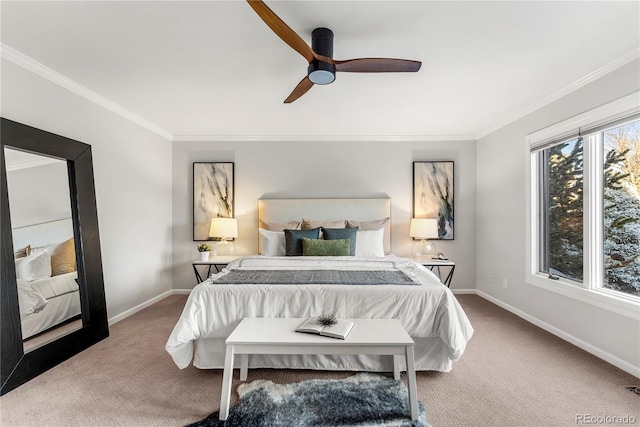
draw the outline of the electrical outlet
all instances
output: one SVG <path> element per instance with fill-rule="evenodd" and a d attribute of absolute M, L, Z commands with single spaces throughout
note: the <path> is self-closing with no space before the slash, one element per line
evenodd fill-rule
<path fill-rule="evenodd" d="M 503 288 L 506 288 L 504 289 L 508 288 L 508 282 L 506 278 L 504 279 L 503 280 Z"/>

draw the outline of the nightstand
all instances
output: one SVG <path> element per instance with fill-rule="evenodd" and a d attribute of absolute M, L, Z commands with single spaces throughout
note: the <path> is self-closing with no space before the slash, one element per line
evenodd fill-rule
<path fill-rule="evenodd" d="M 207 271 L 205 279 L 211 275 L 211 271 L 212 267 L 216 269 L 216 273 L 218 273 L 231 262 L 242 257 L 238 256 L 210 256 L 209 260 L 205 261 L 197 260 L 192 262 L 192 266 L 198 283 L 203 282 L 203 279 L 198 269 L 199 266 L 203 266 L 207 267 Z"/>
<path fill-rule="evenodd" d="M 414 258 L 414 261 L 428 268 L 432 271 L 436 270 L 438 276 L 442 283 L 449 287 L 450 287 L 456 265 L 454 261 L 449 260 L 429 259 L 420 259 Z M 447 267 L 450 269 L 444 280 L 442 279 L 441 267 Z"/>

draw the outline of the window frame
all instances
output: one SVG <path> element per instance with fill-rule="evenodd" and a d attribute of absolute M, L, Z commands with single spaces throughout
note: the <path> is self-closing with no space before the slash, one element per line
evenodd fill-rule
<path fill-rule="evenodd" d="M 631 94 L 558 123 L 527 135 L 525 144 L 526 150 L 525 172 L 526 186 L 526 260 L 525 283 L 632 318 L 637 319 L 640 313 L 640 297 L 629 295 L 602 287 L 597 278 L 603 278 L 603 243 L 602 226 L 591 226 L 602 222 L 603 214 L 603 201 L 601 189 L 603 184 L 603 154 L 597 149 L 600 145 L 592 143 L 591 138 L 601 138 L 601 133 L 591 135 L 596 128 L 626 117 L 640 114 L 640 91 Z M 593 129 L 586 132 L 583 148 L 584 169 L 583 173 L 584 233 L 583 255 L 584 275 L 582 283 L 563 278 L 551 279 L 546 274 L 539 271 L 542 249 L 539 237 L 541 218 L 539 207 L 541 202 L 539 188 L 541 165 L 539 152 L 560 142 L 579 136 L 581 129 Z"/>

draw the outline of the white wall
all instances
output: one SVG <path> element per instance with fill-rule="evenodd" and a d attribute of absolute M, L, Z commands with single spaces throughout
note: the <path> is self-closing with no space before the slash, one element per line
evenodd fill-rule
<path fill-rule="evenodd" d="M 69 184 L 67 163 L 57 159 L 54 163 L 15 170 L 7 170 L 7 187 L 10 204 L 10 212 L 12 228 L 21 227 L 64 219 L 71 218 L 71 203 L 69 191 Z"/>
<path fill-rule="evenodd" d="M 279 198 L 365 197 L 390 196 L 392 205 L 392 251 L 398 255 L 410 255 L 412 241 L 408 235 L 412 209 L 413 161 L 440 160 L 453 160 L 455 164 L 455 241 L 437 241 L 438 250 L 443 252 L 457 263 L 452 288 L 463 289 L 475 289 L 475 177 L 476 149 L 474 141 L 410 142 L 334 141 L 323 142 L 311 141 L 268 142 L 264 141 L 218 142 L 173 142 L 173 289 L 191 289 L 196 283 L 190 261 L 197 259 L 196 244 L 192 239 L 192 162 L 235 161 L 235 215 L 239 223 L 239 237 L 236 241 L 238 254 L 252 254 L 257 252 L 258 237 L 257 200 L 262 197 Z"/>
<path fill-rule="evenodd" d="M 1 113 L 3 117 L 90 144 L 92 151 L 108 317 L 113 318 L 171 289 L 171 142 L 37 75 L 3 59 L 1 82 Z"/>
<path fill-rule="evenodd" d="M 525 144 L 526 135 L 636 91 L 640 88 L 640 63 L 636 61 L 479 140 L 477 148 L 477 288 L 482 292 L 531 320 L 620 367 L 640 373 L 640 317 L 633 319 L 612 313 L 594 306 L 559 295 L 525 283 L 525 237 L 526 233 L 525 206 L 525 162 L 527 158 Z M 508 288 L 504 289 L 502 285 L 503 278 L 508 279 Z M 489 276 L 493 276 L 493 282 L 489 281 Z"/>

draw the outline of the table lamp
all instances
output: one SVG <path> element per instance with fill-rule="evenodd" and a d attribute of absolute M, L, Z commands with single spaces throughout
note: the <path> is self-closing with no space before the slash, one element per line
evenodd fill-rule
<path fill-rule="evenodd" d="M 421 258 L 429 256 L 433 257 L 436 256 L 436 244 L 426 239 L 438 237 L 437 219 L 422 219 L 414 218 L 411 220 L 410 231 L 410 237 L 422 239 L 414 243 L 412 247 L 412 257 L 417 258 Z"/>
<path fill-rule="evenodd" d="M 227 240 L 229 238 L 234 238 L 238 237 L 238 233 L 237 220 L 234 218 L 212 218 L 210 228 L 209 237 L 220 238 L 220 240 L 214 247 L 214 255 L 219 256 L 228 255 L 226 256 L 235 255 L 235 247 L 234 243 Z"/>

